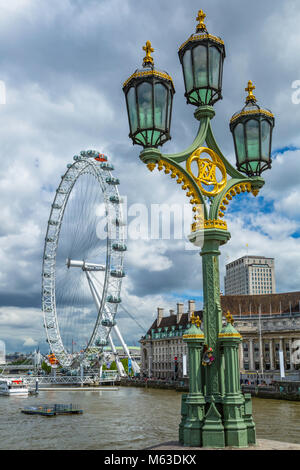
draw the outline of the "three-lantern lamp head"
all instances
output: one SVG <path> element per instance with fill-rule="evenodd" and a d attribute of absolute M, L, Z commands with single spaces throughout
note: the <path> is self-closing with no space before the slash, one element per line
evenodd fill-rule
<path fill-rule="evenodd" d="M 155 148 L 163 144 L 171 138 L 170 132 L 173 97 L 175 90 L 172 78 L 167 72 L 158 70 L 154 65 L 152 54 L 154 50 L 151 44 L 148 40 L 143 48 L 145 55 L 141 69 L 137 69 L 123 84 L 123 90 L 125 94 L 130 131 L 129 136 L 135 144 L 142 145 L 144 149 Z M 178 53 L 182 66 L 187 103 L 197 106 L 196 117 L 199 109 L 203 113 L 204 107 L 209 108 L 210 112 L 214 112 L 212 107 L 215 102 L 222 98 L 222 86 L 223 64 L 225 56 L 225 46 L 221 38 L 208 33 L 204 20 L 206 16 L 203 10 L 198 11 L 196 31 L 180 47 Z M 246 89 L 248 93 L 245 106 L 231 118 L 230 127 L 234 141 L 237 169 L 251 177 L 260 176 L 263 171 L 271 167 L 271 148 L 272 132 L 274 125 L 274 116 L 270 111 L 259 106 L 253 92 L 254 86 L 250 80 Z"/>

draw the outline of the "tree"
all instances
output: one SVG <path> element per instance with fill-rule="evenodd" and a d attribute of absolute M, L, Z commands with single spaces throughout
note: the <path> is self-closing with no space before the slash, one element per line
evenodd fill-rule
<path fill-rule="evenodd" d="M 49 366 L 44 360 L 41 365 L 41 369 L 44 371 L 48 374 L 52 373 L 51 372 L 51 366 Z"/>

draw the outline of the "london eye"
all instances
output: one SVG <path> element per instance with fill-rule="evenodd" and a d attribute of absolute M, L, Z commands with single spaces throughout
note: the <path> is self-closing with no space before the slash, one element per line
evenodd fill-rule
<path fill-rule="evenodd" d="M 42 275 L 42 305 L 47 341 L 52 352 L 63 367 L 71 367 L 75 364 L 89 365 L 93 359 L 103 362 L 105 348 L 109 343 L 113 353 L 115 348 L 112 337 L 112 329 L 116 333 L 125 350 L 127 348 L 116 323 L 116 316 L 121 299 L 120 295 L 122 280 L 125 275 L 123 264 L 124 254 L 126 250 L 122 209 L 122 201 L 118 190 L 119 180 L 113 174 L 114 167 L 103 154 L 91 150 L 82 152 L 74 157 L 74 162 L 67 165 L 67 171 L 62 176 L 51 207 L 44 247 Z M 116 360 L 119 372 L 124 372 L 119 361 Z"/>

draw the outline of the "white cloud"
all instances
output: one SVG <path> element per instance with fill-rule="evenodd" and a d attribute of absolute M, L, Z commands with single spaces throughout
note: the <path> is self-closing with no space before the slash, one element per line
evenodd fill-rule
<path fill-rule="evenodd" d="M 25 338 L 25 340 L 23 344 L 24 347 L 30 347 L 37 346 L 38 342 L 31 338 L 32 337 L 29 337 Z"/>
<path fill-rule="evenodd" d="M 275 268 L 276 288 L 277 292 L 283 292 L 300 290 L 299 286 L 300 272 L 300 238 L 294 238 L 289 236 L 281 237 L 279 232 L 279 236 L 274 236 L 270 237 L 268 234 L 252 229 L 246 224 L 242 216 L 237 217 L 228 217 L 229 229 L 232 235 L 231 239 L 225 246 L 221 248 L 222 253 L 220 267 L 221 265 L 221 278 L 222 284 L 225 273 L 224 265 L 246 254 L 259 255 L 275 258 Z M 263 216 L 261 216 L 261 221 L 263 225 Z"/>
<path fill-rule="evenodd" d="M 274 206 L 275 210 L 279 212 L 284 213 L 292 217 L 297 217 L 295 218 L 300 219 L 300 207 L 299 203 L 300 199 L 300 189 L 294 189 L 281 199 L 275 201 Z M 298 229 L 299 227 L 299 222 L 298 224 Z"/>
<path fill-rule="evenodd" d="M 130 264 L 136 268 L 145 269 L 151 272 L 168 270 L 173 264 L 172 260 L 166 255 L 167 247 L 167 243 L 159 242 L 155 243 L 150 240 L 146 241 L 138 240 L 131 244 L 130 248 L 126 257 L 126 262 Z"/>
<path fill-rule="evenodd" d="M 1 338 L 5 343 L 7 352 L 19 350 L 23 347 L 30 348 L 35 346 L 44 342 L 44 338 L 43 317 L 42 313 L 39 309 L 15 307 L 7 306 L 9 307 L 0 307 L 0 320 Z"/>

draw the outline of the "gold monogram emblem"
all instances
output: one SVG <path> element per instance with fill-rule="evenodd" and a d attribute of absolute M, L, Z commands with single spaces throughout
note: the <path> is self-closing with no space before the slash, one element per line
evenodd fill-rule
<path fill-rule="evenodd" d="M 209 196 L 215 196 L 225 187 L 227 179 L 226 169 L 220 157 L 211 149 L 199 146 L 187 160 L 186 167 L 189 174 L 194 178 L 202 193 Z M 196 176 L 192 171 L 191 166 L 194 161 L 197 163 L 198 169 L 198 175 Z M 202 153 L 208 154 L 210 158 L 199 158 Z M 217 169 L 219 174 L 217 176 Z"/>

